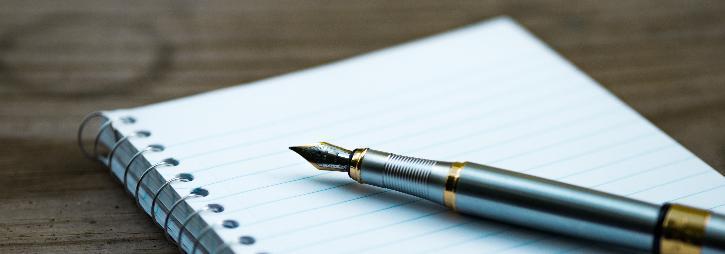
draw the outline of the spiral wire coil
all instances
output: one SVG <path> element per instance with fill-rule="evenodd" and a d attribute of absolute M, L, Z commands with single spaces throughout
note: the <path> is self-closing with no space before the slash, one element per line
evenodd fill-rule
<path fill-rule="evenodd" d="M 127 142 L 134 138 L 148 138 L 152 132 L 143 130 L 134 132 L 132 135 L 119 137 L 113 128 L 114 120 L 108 119 L 101 110 L 89 114 L 83 118 L 77 133 L 77 142 L 82 154 L 87 158 L 105 164 L 113 173 L 113 159 L 123 143 Z M 184 233 L 188 231 L 191 244 L 191 254 L 195 253 L 200 245 L 200 239 L 207 235 L 220 225 L 224 228 L 229 229 L 238 228 L 239 222 L 232 220 L 225 220 L 220 224 L 209 224 L 200 231 L 196 238 L 187 228 L 193 218 L 207 212 L 220 213 L 225 210 L 221 204 L 208 204 L 202 208 L 195 211 L 182 220 L 175 219 L 173 215 L 174 210 L 184 202 L 190 199 L 204 197 L 210 193 L 204 188 L 195 188 L 188 194 L 175 201 L 168 209 L 162 227 L 168 240 L 177 242 L 180 251 L 183 252 L 182 243 Z M 131 193 L 128 178 L 132 164 L 149 152 L 161 152 L 165 150 L 165 146 L 158 144 L 152 144 L 138 151 L 125 163 L 121 181 L 125 191 L 133 196 L 136 200 L 137 205 L 143 209 L 141 202 L 140 192 L 144 179 L 152 172 L 162 167 L 173 167 L 179 165 L 179 161 L 173 158 L 167 158 L 150 166 L 143 170 L 137 181 L 133 193 Z M 169 179 L 154 192 L 149 213 L 153 221 L 157 224 L 156 207 L 163 205 L 166 209 L 166 205 L 160 202 L 160 193 L 167 187 L 177 182 L 189 182 L 195 180 L 192 174 L 182 173 L 173 178 Z M 83 133 L 89 123 L 96 118 L 102 119 L 94 138 L 92 150 L 86 149 L 83 143 Z M 101 156 L 99 151 L 101 136 L 110 129 L 115 139 L 107 155 Z M 180 225 L 176 240 L 171 237 L 169 230 L 169 223 L 173 217 Z M 222 243 L 206 253 L 215 253 L 229 247 L 229 243 Z M 135 118 L 131 117 L 120 118 L 122 123 L 131 124 L 136 122 Z"/>

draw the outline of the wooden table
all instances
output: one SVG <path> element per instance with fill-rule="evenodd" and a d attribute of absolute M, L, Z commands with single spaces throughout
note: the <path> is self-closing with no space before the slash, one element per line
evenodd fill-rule
<path fill-rule="evenodd" d="M 74 142 L 77 125 L 84 114 L 95 110 L 137 106 L 188 95 L 302 69 L 444 31 L 499 15 L 510 15 L 665 131 L 721 172 L 725 167 L 725 1 L 542 1 L 538 2 L 498 1 L 373 0 L 344 2 L 338 1 L 100 1 L 96 0 L 40 1 L 5 0 L 0 5 L 0 184 L 0 252 L 176 252 L 175 247 L 164 239 L 162 232 L 133 203 L 105 168 L 82 157 Z"/>

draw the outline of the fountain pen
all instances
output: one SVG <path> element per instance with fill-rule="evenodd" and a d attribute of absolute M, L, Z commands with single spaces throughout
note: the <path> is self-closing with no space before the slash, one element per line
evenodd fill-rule
<path fill-rule="evenodd" d="M 710 211 L 682 205 L 669 203 L 658 205 L 538 177 L 470 162 L 448 162 L 408 157 L 366 148 L 350 150 L 327 143 L 323 142 L 315 144 L 289 147 L 319 170 L 346 172 L 355 181 L 405 193 L 429 200 L 465 214 L 544 231 L 611 244 L 636 250 L 665 254 L 676 253 L 725 253 L 725 216 Z"/>

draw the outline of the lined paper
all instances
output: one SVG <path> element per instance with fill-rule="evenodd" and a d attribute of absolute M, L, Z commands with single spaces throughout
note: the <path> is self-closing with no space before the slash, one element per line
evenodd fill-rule
<path fill-rule="evenodd" d="M 256 241 L 252 245 L 230 244 L 236 252 L 305 253 L 333 252 L 338 253 L 423 253 L 459 251 L 469 253 L 535 253 L 620 252 L 606 247 L 460 215 L 424 200 L 387 190 L 355 183 L 344 174 L 317 171 L 286 147 L 325 140 L 348 148 L 365 147 L 418 157 L 451 161 L 474 161 L 657 203 L 671 201 L 725 212 L 725 178 L 620 101 L 508 18 L 498 18 L 450 32 L 331 64 L 244 85 L 147 106 L 109 112 L 111 118 L 132 115 L 139 120 L 135 126 L 118 126 L 123 134 L 145 128 L 154 134 L 148 139 L 132 139 L 134 146 L 143 147 L 149 144 L 164 144 L 166 151 L 146 155 L 150 162 L 172 157 L 180 161 L 180 166 L 164 168 L 159 171 L 167 180 L 179 173 L 193 173 L 195 181 L 171 185 L 182 197 L 195 187 L 207 188 L 211 195 L 187 201 L 196 209 L 213 202 L 225 206 L 223 213 L 201 215 L 209 223 L 235 218 L 242 226 L 236 229 L 215 231 L 219 236 L 232 244 L 240 236 L 252 236 Z"/>

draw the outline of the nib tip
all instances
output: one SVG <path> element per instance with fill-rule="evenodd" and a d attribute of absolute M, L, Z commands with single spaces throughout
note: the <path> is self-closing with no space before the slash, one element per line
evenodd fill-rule
<path fill-rule="evenodd" d="M 318 169 L 322 170 L 347 172 L 349 168 L 350 158 L 352 153 L 350 150 L 324 142 L 320 142 L 314 144 L 288 147 L 289 149 L 297 153 Z"/>

